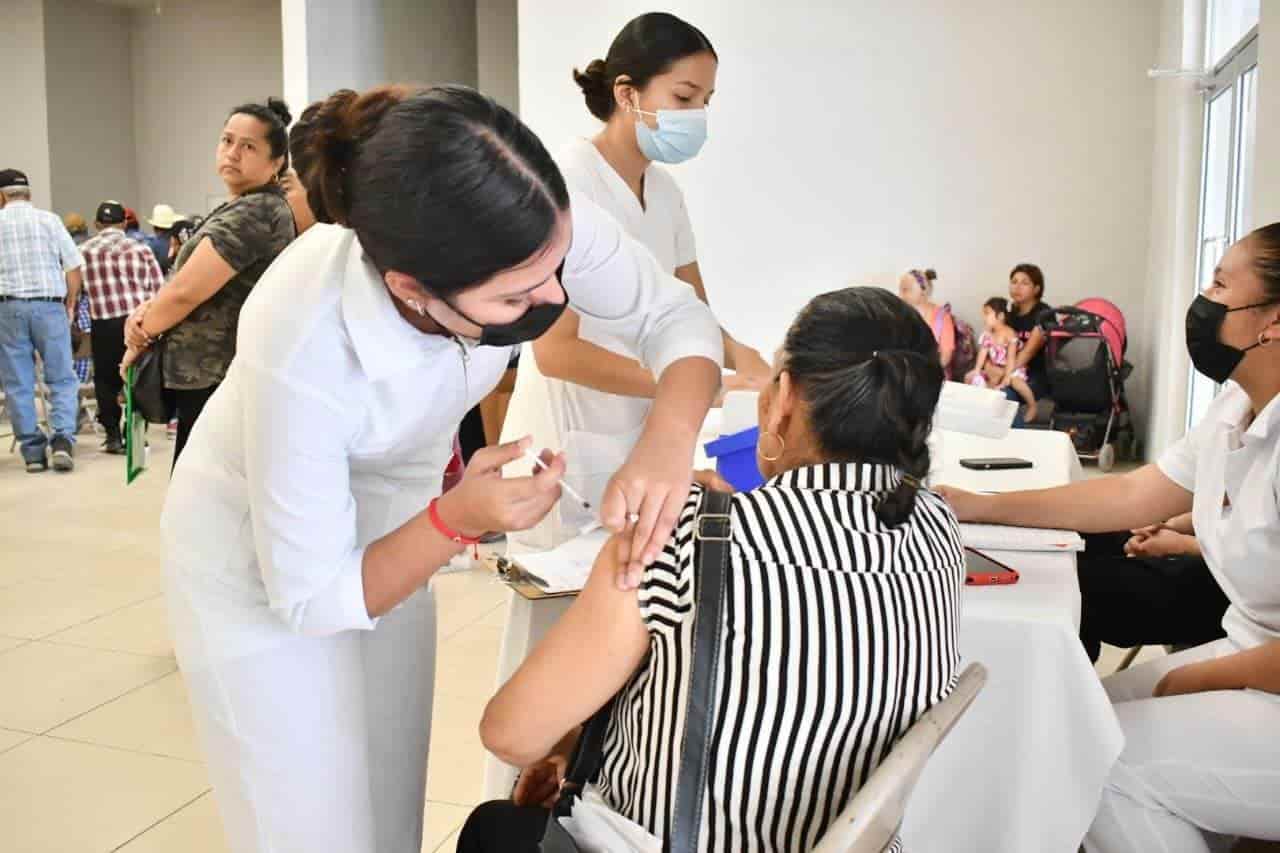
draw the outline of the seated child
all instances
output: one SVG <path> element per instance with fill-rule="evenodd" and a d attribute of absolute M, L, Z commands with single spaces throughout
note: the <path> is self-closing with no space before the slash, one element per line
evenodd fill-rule
<path fill-rule="evenodd" d="M 976 367 L 964 378 L 967 383 L 981 387 L 993 387 L 1000 390 L 1011 386 L 1026 405 L 1024 418 L 1027 423 L 1036 420 L 1037 406 L 1035 397 L 1027 382 L 1028 375 L 1025 367 L 1014 368 L 1020 345 L 1017 334 L 1007 322 L 1008 306 L 1007 300 L 1002 297 L 993 297 L 983 305 L 984 332 L 980 337 Z"/>

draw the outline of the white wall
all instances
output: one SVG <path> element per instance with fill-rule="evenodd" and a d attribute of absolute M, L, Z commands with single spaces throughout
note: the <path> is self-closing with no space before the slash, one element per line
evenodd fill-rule
<path fill-rule="evenodd" d="M 1049 301 L 1071 302 L 1088 295 L 1105 295 L 1120 304 L 1131 324 L 1130 358 L 1139 368 L 1130 393 L 1144 409 L 1151 343 L 1144 302 L 1151 199 L 1152 87 L 1145 74 L 1156 53 L 1159 16 L 1156 0 L 1053 2 L 903 0 L 890 4 L 869 0 L 805 5 L 803 14 L 785 14 L 771 0 L 685 0 L 669 7 L 707 32 L 721 58 L 710 140 L 702 156 L 677 172 L 690 205 L 710 297 L 734 333 L 763 348 L 778 343 L 791 316 L 815 293 L 852 283 L 894 286 L 899 272 L 910 264 L 932 264 L 940 273 L 940 295 L 974 320 L 985 297 L 1007 293 L 1007 271 L 1017 261 L 1037 261 L 1046 271 Z M 618 0 L 596 3 L 588 16 L 574 0 L 523 0 L 519 10 L 521 114 L 554 150 L 571 135 L 591 133 L 596 128 L 569 76 L 570 68 L 604 54 L 619 27 L 650 4 Z"/>
<path fill-rule="evenodd" d="M 133 90 L 130 72 L 130 36 L 133 15 L 124 8 L 83 0 L 45 0 L 45 35 L 50 165 L 52 180 L 52 207 L 61 215 L 75 210 L 91 223 L 98 203 L 113 198 L 133 207 L 137 204 L 138 188 L 134 139 Z"/>
<path fill-rule="evenodd" d="M 1167 79 L 1152 82 L 1156 128 L 1152 168 L 1152 220 L 1148 256 L 1146 306 L 1152 338 L 1149 369 L 1151 396 L 1144 427 L 1147 459 L 1153 460 L 1185 433 L 1189 360 L 1186 351 L 1183 319 L 1196 277 L 1196 243 L 1201 175 L 1204 100 L 1192 79 Z M 1164 0 L 1161 11 L 1159 51 L 1153 64 L 1165 68 L 1199 67 L 1202 62 L 1204 17 L 1202 0 Z"/>
<path fill-rule="evenodd" d="M 512 110 L 519 112 L 518 53 L 518 0 L 476 0 L 478 88 Z"/>
<path fill-rule="evenodd" d="M 219 132 L 231 108 L 246 101 L 260 102 L 283 93 L 280 4 L 238 0 L 217 3 L 178 2 L 164 2 L 160 16 L 146 9 L 133 12 L 132 67 L 138 188 L 138 211 L 148 213 L 156 202 L 167 202 L 183 213 L 207 213 L 211 199 L 223 197 L 225 190 L 214 169 L 214 154 Z M 289 104 L 296 114 L 305 105 Z"/>
<path fill-rule="evenodd" d="M 51 199 L 49 141 L 45 76 L 44 13 L 42 0 L 4 0 L 4 13 L 0 20 L 0 89 L 5 99 L 5 127 L 0 133 L 0 169 L 17 168 L 26 173 L 31 183 L 33 200 L 38 206 L 49 208 Z"/>

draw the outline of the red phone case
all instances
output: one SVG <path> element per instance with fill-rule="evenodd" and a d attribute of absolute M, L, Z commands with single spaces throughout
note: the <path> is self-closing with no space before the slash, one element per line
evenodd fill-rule
<path fill-rule="evenodd" d="M 966 585 L 1009 585 L 1017 583 L 1020 577 L 1017 571 L 1008 566 L 993 559 L 987 554 L 983 553 L 983 557 L 1003 567 L 1007 571 L 1001 572 L 979 573 L 970 574 L 966 571 Z M 965 550 L 973 550 L 978 553 L 975 549 L 966 548 Z"/>

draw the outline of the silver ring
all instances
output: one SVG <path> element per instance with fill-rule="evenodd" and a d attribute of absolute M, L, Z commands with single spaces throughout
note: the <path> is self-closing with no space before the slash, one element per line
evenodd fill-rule
<path fill-rule="evenodd" d="M 627 518 L 628 523 L 637 523 L 640 519 L 639 513 L 628 513 Z"/>

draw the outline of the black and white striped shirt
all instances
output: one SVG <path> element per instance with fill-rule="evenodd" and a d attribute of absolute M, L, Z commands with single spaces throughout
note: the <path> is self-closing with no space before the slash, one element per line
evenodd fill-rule
<path fill-rule="evenodd" d="M 965 569 L 957 521 L 941 497 L 921 491 L 910 519 L 896 529 L 881 525 L 874 513 L 875 502 L 895 486 L 900 476 L 892 466 L 834 463 L 785 472 L 755 491 L 734 496 L 732 555 L 727 581 L 721 665 L 713 698 L 716 711 L 700 851 L 809 851 L 913 721 L 950 691 L 958 664 L 958 616 Z M 598 788 L 613 808 L 660 836 L 665 834 L 673 797 L 692 656 L 694 594 L 694 521 L 701 491 L 695 488 L 684 508 L 672 542 L 646 572 L 639 593 L 642 613 L 650 633 L 650 655 L 621 692 L 606 737 Z"/>

